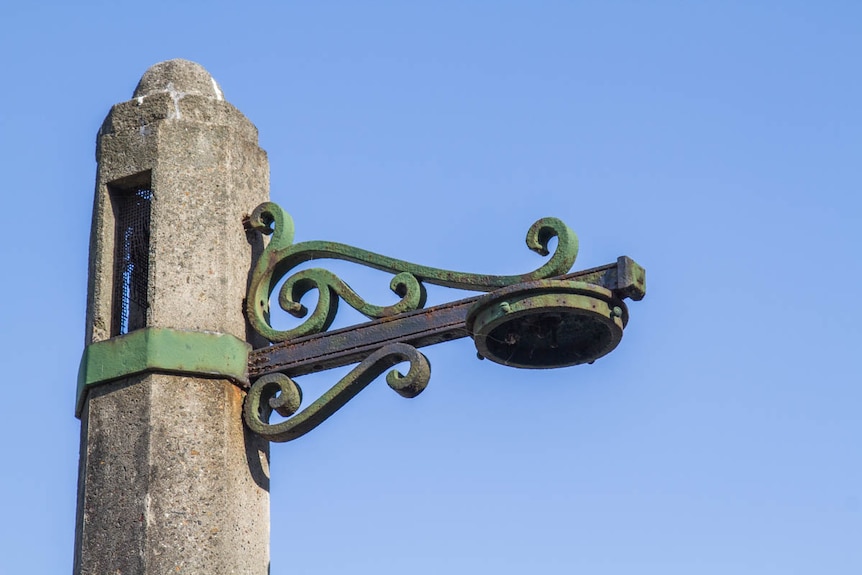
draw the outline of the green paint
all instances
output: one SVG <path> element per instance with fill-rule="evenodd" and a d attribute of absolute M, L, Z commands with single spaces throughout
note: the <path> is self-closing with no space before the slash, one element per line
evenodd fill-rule
<path fill-rule="evenodd" d="M 425 290 L 423 283 L 474 291 L 491 291 L 508 286 L 562 275 L 569 271 L 575 261 L 578 250 L 577 236 L 558 218 L 541 218 L 527 231 L 526 242 L 529 249 L 543 256 L 549 255 L 549 241 L 557 237 L 557 248 L 544 265 L 526 274 L 503 276 L 457 272 L 415 264 L 335 242 L 311 241 L 293 244 L 294 228 L 292 218 L 276 204 L 268 202 L 258 206 L 250 217 L 250 228 L 273 236 L 254 268 L 247 300 L 247 317 L 256 331 L 272 342 L 279 342 L 326 331 L 331 324 L 340 298 L 361 313 L 372 319 L 387 317 L 422 308 L 425 303 Z M 277 330 L 269 323 L 270 298 L 278 283 L 299 264 L 315 259 L 336 259 L 356 263 L 395 274 L 389 286 L 402 300 L 391 306 L 378 306 L 367 303 L 334 274 L 320 268 L 298 271 L 284 281 L 278 296 L 279 305 L 291 315 L 301 318 L 309 315 L 305 322 L 290 330 Z M 312 289 L 318 292 L 317 306 L 310 315 L 299 299 Z"/>
<path fill-rule="evenodd" d="M 240 383 L 248 384 L 248 355 L 251 349 L 249 344 L 229 334 L 183 331 L 164 328 L 145 328 L 107 340 L 91 344 L 85 348 L 79 368 L 76 409 L 76 416 L 80 417 L 86 393 L 90 387 L 137 374 L 155 372 L 228 378 Z"/>
<path fill-rule="evenodd" d="M 629 315 L 625 305 L 612 291 L 600 286 L 577 281 L 553 279 L 525 283 L 498 290 L 479 299 L 467 313 L 466 326 L 481 356 L 502 365 L 531 369 L 548 369 L 590 363 L 612 351 L 620 342 Z"/>
<path fill-rule="evenodd" d="M 396 370 L 389 371 L 386 376 L 387 384 L 402 397 L 411 398 L 418 396 L 427 386 L 431 372 L 430 364 L 425 356 L 413 347 L 404 343 L 391 343 L 380 348 L 366 358 L 320 397 L 300 412 L 296 413 L 302 402 L 302 390 L 293 380 L 281 373 L 272 373 L 259 378 L 250 389 L 244 404 L 243 413 L 246 424 L 253 432 L 270 441 L 285 442 L 299 437 L 311 431 L 342 407 L 373 381 L 396 364 L 406 361 L 411 365 L 408 372 L 403 374 Z M 274 423 L 269 423 L 273 410 L 288 419 Z"/>

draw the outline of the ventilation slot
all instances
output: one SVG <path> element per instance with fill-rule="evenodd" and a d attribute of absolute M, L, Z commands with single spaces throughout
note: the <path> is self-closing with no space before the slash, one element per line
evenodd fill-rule
<path fill-rule="evenodd" d="M 151 207 L 153 194 L 148 181 L 145 185 L 111 188 L 115 211 L 116 223 L 115 260 L 113 306 L 113 335 L 122 335 L 146 326 L 149 260 Z"/>

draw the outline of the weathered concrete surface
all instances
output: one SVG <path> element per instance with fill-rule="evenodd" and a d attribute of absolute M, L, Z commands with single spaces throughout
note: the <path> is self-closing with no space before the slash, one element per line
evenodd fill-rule
<path fill-rule="evenodd" d="M 243 392 L 227 380 L 151 374 L 107 384 L 91 390 L 83 410 L 76 538 L 75 574 L 86 575 L 194 573 L 252 575 L 268 573 L 269 557 L 268 445 L 245 431 L 241 417 Z M 242 218 L 268 197 L 269 177 L 266 153 L 258 147 L 256 128 L 235 108 L 224 100 L 220 87 L 201 66 L 188 61 L 174 60 L 157 64 L 144 74 L 132 100 L 113 106 L 97 137 L 98 168 L 93 220 L 87 319 L 87 344 L 112 337 L 115 224 L 109 187 L 147 181 L 153 191 L 146 326 L 229 333 L 246 340 L 251 336 L 242 309 L 254 252 L 261 249 L 243 230 Z"/>

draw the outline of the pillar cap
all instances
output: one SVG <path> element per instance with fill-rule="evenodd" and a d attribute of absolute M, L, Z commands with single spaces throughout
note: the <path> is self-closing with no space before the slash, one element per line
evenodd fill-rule
<path fill-rule="evenodd" d="M 150 67 L 142 76 L 133 94 L 133 98 L 140 98 L 159 93 L 175 93 L 185 95 L 198 95 L 218 100 L 224 100 L 223 92 L 218 84 L 205 68 L 194 62 L 182 59 L 173 59 L 158 63 Z"/>

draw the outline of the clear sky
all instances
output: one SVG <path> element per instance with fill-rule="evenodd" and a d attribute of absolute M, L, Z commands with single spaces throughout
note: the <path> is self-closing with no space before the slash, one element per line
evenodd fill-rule
<path fill-rule="evenodd" d="M 408 402 L 377 381 L 310 436 L 272 448 L 272 574 L 588 573 L 592 575 L 854 574 L 862 572 L 862 390 L 859 373 L 862 152 L 862 4 L 848 1 L 668 2 L 154 2 L 16 2 L 2 7 L 0 110 L 2 297 L 0 320 L 6 385 L 0 480 L 0 573 L 69 574 L 73 555 L 79 422 L 73 415 L 76 372 L 83 345 L 88 237 L 93 193 L 95 132 L 112 104 L 130 99 L 140 75 L 155 62 L 180 57 L 200 62 L 220 82 L 226 97 L 256 124 L 271 163 L 272 197 L 295 217 L 297 240 L 332 239 L 429 265 L 490 273 L 521 273 L 542 264 L 522 243 L 526 230 L 539 216 L 559 216 L 581 237 L 578 270 L 629 255 L 648 269 L 648 297 L 630 306 L 631 320 L 619 349 L 592 365 L 551 371 L 522 371 L 477 361 L 469 339 L 425 349 L 434 371 L 426 393 Z M 368 285 L 386 297 L 389 277 L 378 273 Z M 306 392 L 334 381 L 332 374 L 309 383 Z M 440 289 L 430 303 L 460 297 Z"/>

